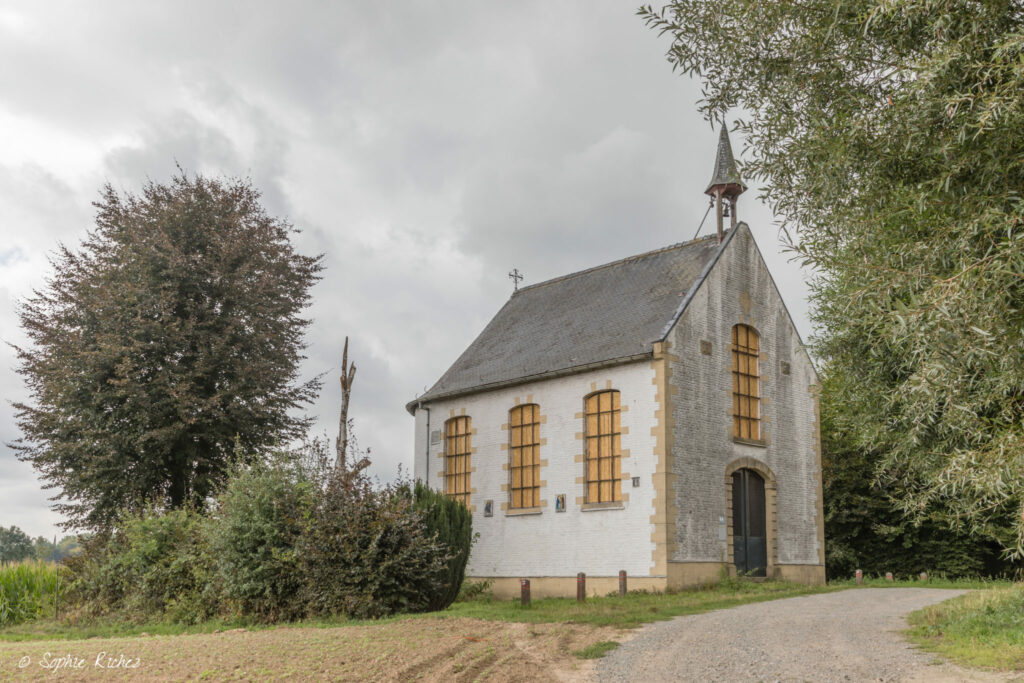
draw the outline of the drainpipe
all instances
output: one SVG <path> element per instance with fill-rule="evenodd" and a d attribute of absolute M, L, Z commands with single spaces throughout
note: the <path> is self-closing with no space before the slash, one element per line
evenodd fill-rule
<path fill-rule="evenodd" d="M 426 474 L 426 483 L 429 487 L 430 478 L 429 480 L 430 444 L 430 411 L 429 407 L 424 406 L 422 402 L 417 403 L 418 408 L 426 411 L 426 427 L 425 450 L 426 462 L 425 460 Z"/>

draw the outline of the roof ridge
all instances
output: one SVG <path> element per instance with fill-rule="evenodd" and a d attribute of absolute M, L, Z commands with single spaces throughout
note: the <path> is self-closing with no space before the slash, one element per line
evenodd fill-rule
<path fill-rule="evenodd" d="M 717 239 L 717 235 L 713 234 L 674 244 L 623 258 L 557 277 L 537 283 L 521 287 L 512 294 L 514 296 L 524 291 L 556 283 L 578 276 L 621 264 L 630 261 L 650 256 L 667 251 L 684 247 L 712 239 Z"/>

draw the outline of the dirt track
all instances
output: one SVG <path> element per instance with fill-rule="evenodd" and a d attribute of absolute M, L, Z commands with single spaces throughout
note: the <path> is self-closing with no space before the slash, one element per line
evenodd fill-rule
<path fill-rule="evenodd" d="M 909 588 L 881 588 L 843 591 L 746 605 L 726 610 L 677 618 L 643 627 L 635 637 L 597 663 L 596 679 L 603 682 L 648 681 L 1008 681 L 1008 676 L 966 671 L 937 661 L 934 656 L 916 650 L 897 633 L 906 627 L 905 614 L 958 595 L 965 591 Z"/>
<path fill-rule="evenodd" d="M 529 624 L 492 622 L 469 619 L 424 619 L 403 620 L 370 625 L 327 628 L 279 628 L 257 631 L 230 631 L 226 633 L 38 642 L 0 643 L 0 681 L 44 680 L 89 681 L 279 680 L 464 681 L 482 680 L 509 683 L 556 680 L 568 683 L 587 680 L 591 665 L 571 653 L 599 640 L 617 640 L 619 631 L 566 624 Z M 103 653 L 105 668 L 96 665 L 96 658 Z M 55 667 L 66 660 L 69 666 Z"/>

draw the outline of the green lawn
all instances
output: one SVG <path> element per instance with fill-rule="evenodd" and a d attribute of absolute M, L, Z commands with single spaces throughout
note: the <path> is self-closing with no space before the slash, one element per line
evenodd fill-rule
<path fill-rule="evenodd" d="M 925 650 L 937 653 L 962 666 L 1006 670 L 1024 670 L 1024 586 L 1018 585 L 1010 587 L 1005 586 L 986 591 L 973 592 L 913 613 L 909 618 L 912 628 L 906 632 L 910 638 Z"/>

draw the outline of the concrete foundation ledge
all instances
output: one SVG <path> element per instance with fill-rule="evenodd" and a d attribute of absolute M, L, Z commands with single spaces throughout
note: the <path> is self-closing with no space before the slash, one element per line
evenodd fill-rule
<path fill-rule="evenodd" d="M 669 561 L 667 567 L 668 577 L 668 586 L 670 590 L 677 590 L 710 584 L 718 583 L 722 576 L 723 568 L 727 567 L 725 562 L 689 562 Z"/>
<path fill-rule="evenodd" d="M 730 576 L 736 576 L 736 567 L 722 562 L 687 562 L 669 561 L 668 566 L 668 589 L 677 590 L 718 583 L 722 577 L 723 569 L 727 569 Z M 768 567 L 767 578 L 808 585 L 825 585 L 825 565 L 774 564 Z"/>
<path fill-rule="evenodd" d="M 475 576 L 466 578 L 473 581 L 491 581 L 494 596 L 499 599 L 519 598 L 521 589 L 520 578 L 530 579 L 531 597 L 535 599 L 553 597 L 576 598 L 577 579 L 575 575 L 570 577 L 534 577 L 530 576 L 518 577 L 495 577 Z M 588 576 L 586 578 L 586 591 L 588 597 L 601 597 L 618 592 L 618 576 Z M 667 577 L 635 576 L 627 576 L 627 590 L 645 590 L 653 592 L 664 592 L 667 588 Z"/>
<path fill-rule="evenodd" d="M 777 574 L 777 578 L 791 582 L 817 586 L 826 584 L 825 568 L 824 565 L 789 565 L 783 564 L 776 566 Z"/>

